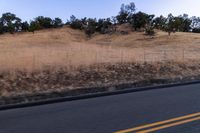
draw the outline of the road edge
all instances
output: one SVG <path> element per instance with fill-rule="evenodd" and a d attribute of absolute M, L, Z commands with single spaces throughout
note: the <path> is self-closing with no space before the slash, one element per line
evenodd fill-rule
<path fill-rule="evenodd" d="M 175 83 L 152 86 L 144 87 L 129 88 L 121 90 L 116 90 L 108 92 L 101 92 L 86 94 L 81 95 L 77 96 L 69 96 L 56 98 L 52 98 L 44 100 L 42 100 L 31 102 L 15 104 L 4 105 L 0 106 L 0 111 L 8 110 L 13 109 L 29 107 L 39 106 L 41 105 L 52 104 L 64 102 L 71 101 L 87 99 L 101 97 L 109 96 L 113 95 L 117 95 L 129 93 L 145 91 L 157 89 L 169 88 L 172 87 L 188 85 L 195 84 L 200 84 L 200 80 L 195 80 L 197 81 L 191 81 L 179 83 Z"/>

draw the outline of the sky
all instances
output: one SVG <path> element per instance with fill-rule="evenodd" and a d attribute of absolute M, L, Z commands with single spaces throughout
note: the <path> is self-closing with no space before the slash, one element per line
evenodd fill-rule
<path fill-rule="evenodd" d="M 19 17 L 24 21 L 28 21 L 38 16 L 44 16 L 53 18 L 60 17 L 63 21 L 67 21 L 72 14 L 79 18 L 87 17 L 96 18 L 105 18 L 117 15 L 120 9 L 121 3 L 127 4 L 133 1 L 136 5 L 137 11 L 142 11 L 146 13 L 153 14 L 157 16 L 161 15 L 167 16 L 167 14 L 171 13 L 174 15 L 179 15 L 185 13 L 189 14 L 189 16 L 200 16 L 200 10 L 199 6 L 200 4 L 200 0 L 0 0 L 0 14 L 7 12 L 10 12 L 15 14 Z"/>

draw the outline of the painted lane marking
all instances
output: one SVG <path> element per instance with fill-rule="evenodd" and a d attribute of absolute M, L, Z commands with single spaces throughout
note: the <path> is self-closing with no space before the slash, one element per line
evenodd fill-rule
<path fill-rule="evenodd" d="M 200 117 L 196 117 L 194 118 L 188 119 L 181 121 L 169 124 L 168 124 L 154 128 L 152 128 L 150 129 L 137 132 L 135 133 L 149 133 L 163 129 L 175 126 L 183 124 L 188 123 L 195 121 L 200 120 Z"/>
<path fill-rule="evenodd" d="M 140 126 L 128 129 L 115 132 L 113 133 L 127 133 L 140 130 L 144 130 L 144 129 L 153 127 L 158 126 L 164 126 L 164 124 L 170 125 L 168 124 L 175 122 L 177 123 L 177 121 L 181 121 L 181 120 L 185 121 L 185 119 L 193 118 L 194 119 L 193 117 L 197 117 L 197 119 L 199 115 L 200 117 L 200 112 L 199 112 L 197 113 L 196 113 L 188 115 L 175 118 L 174 118 L 167 120 L 162 121 L 153 123 Z"/>

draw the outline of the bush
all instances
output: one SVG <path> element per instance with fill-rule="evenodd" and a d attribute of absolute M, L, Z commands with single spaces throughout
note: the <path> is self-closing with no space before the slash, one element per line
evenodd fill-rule
<path fill-rule="evenodd" d="M 97 21 L 97 26 L 96 31 L 102 34 L 110 33 L 111 32 L 112 24 L 110 18 L 106 18 L 108 19 L 99 19 L 98 23 Z"/>
<path fill-rule="evenodd" d="M 82 21 L 78 19 L 73 15 L 70 17 L 70 22 L 69 23 L 71 28 L 76 29 L 82 30 Z"/>
<path fill-rule="evenodd" d="M 58 28 L 63 26 L 63 23 L 61 19 L 59 18 L 55 18 L 53 21 L 53 26 L 54 28 Z"/>
<path fill-rule="evenodd" d="M 86 24 L 87 23 L 84 27 L 85 33 L 89 36 L 87 37 L 92 37 L 90 36 L 96 32 L 96 30 L 97 24 L 96 19 L 92 19 L 90 18 L 86 20 Z"/>
<path fill-rule="evenodd" d="M 149 15 L 145 13 L 141 12 L 139 12 L 137 13 L 132 15 L 131 18 L 130 23 L 136 32 L 138 29 L 145 28 L 146 25 L 151 23 L 154 17 L 154 15 Z"/>
<path fill-rule="evenodd" d="M 195 28 L 191 31 L 195 33 L 200 33 L 200 28 Z"/>
<path fill-rule="evenodd" d="M 37 30 L 40 30 L 41 29 L 40 25 L 36 22 L 35 21 L 31 21 L 30 24 L 28 31 L 30 32 L 34 32 L 33 33 Z"/>
<path fill-rule="evenodd" d="M 82 30 L 82 24 L 80 20 L 76 20 L 72 22 L 71 21 L 70 26 L 71 28 L 76 29 Z"/>
<path fill-rule="evenodd" d="M 149 28 L 145 28 L 145 34 L 148 35 L 152 36 L 155 35 L 155 32 L 153 27 L 147 27 Z"/>

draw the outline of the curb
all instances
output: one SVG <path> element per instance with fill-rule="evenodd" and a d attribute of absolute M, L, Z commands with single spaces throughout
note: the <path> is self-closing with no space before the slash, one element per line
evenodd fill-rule
<path fill-rule="evenodd" d="M 168 88 L 172 87 L 188 85 L 195 84 L 200 84 L 200 80 L 195 80 L 197 81 L 193 81 L 178 83 L 174 83 L 161 85 L 145 87 L 131 88 L 124 89 L 122 90 L 118 90 L 107 92 L 99 92 L 95 93 L 87 94 L 76 96 L 69 96 L 65 97 L 55 98 L 33 102 L 22 103 L 16 104 L 12 104 L 0 106 L 0 111 L 8 110 L 13 109 L 29 107 L 44 105 L 48 104 L 52 104 L 64 102 L 71 101 L 87 99 L 95 98 L 100 97 L 102 97 L 116 95 L 124 94 L 128 93 L 139 92 L 151 90 L 158 89 Z"/>

